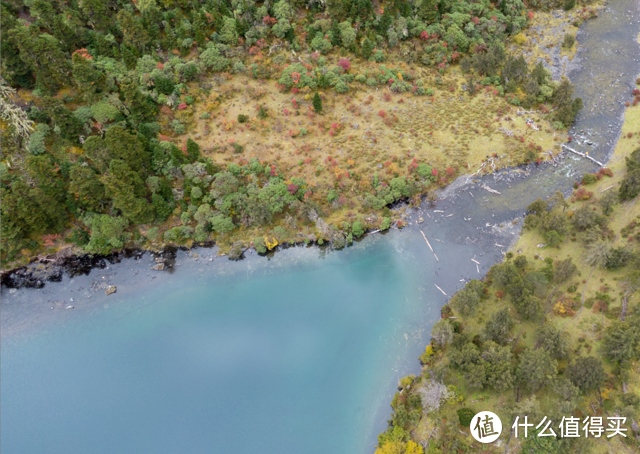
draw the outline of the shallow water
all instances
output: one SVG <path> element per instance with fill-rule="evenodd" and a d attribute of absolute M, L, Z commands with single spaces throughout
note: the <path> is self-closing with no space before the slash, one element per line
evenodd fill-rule
<path fill-rule="evenodd" d="M 419 370 L 417 359 L 446 298 L 434 285 L 451 295 L 464 284 L 460 280 L 481 277 L 516 237 L 525 205 L 558 189 L 566 191 L 577 177 L 595 166 L 568 155 L 559 167 L 543 166 L 503 172 L 464 184 L 465 180 L 445 191 L 436 206 L 424 205 L 420 211 L 426 223 L 384 235 L 374 234 L 344 251 L 329 252 L 316 248 L 294 248 L 282 251 L 269 260 L 251 255 L 239 263 L 220 258 L 209 260 L 216 250 L 199 250 L 197 259 L 181 251 L 173 274 L 148 271 L 154 263 L 149 254 L 58 283 L 49 283 L 42 289 L 2 290 L 1 333 L 1 421 L 0 446 L 3 453 L 45 452 L 50 453 L 230 452 L 305 453 L 372 453 L 377 433 L 386 427 L 390 400 L 399 377 Z M 599 18 L 584 25 L 577 39 L 585 48 L 579 54 L 582 67 L 569 73 L 586 105 L 574 128 L 575 147 L 605 162 L 619 134 L 621 116 L 640 65 L 640 53 L 635 39 L 640 28 L 637 0 L 615 0 Z M 109 297 L 97 286 L 104 283 L 116 284 L 119 290 Z M 440 261 L 429 251 L 419 229 L 427 235 Z M 479 187 L 485 183 L 503 194 L 498 197 Z"/>

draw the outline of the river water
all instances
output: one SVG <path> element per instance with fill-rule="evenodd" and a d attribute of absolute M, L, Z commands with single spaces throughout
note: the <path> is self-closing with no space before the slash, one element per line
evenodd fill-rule
<path fill-rule="evenodd" d="M 346 250 L 336 252 L 314 247 L 285 249 L 269 259 L 251 254 L 238 263 L 215 257 L 215 248 L 179 252 L 173 273 L 149 271 L 154 263 L 150 253 L 92 270 L 89 275 L 69 277 L 40 289 L 2 289 L 1 332 L 1 421 L 0 447 L 3 453 L 255 453 L 371 453 L 390 413 L 389 402 L 400 377 L 419 371 L 418 359 L 441 307 L 449 297 L 467 280 L 483 276 L 517 238 L 524 208 L 535 198 L 548 196 L 556 190 L 567 190 L 579 175 L 594 168 L 593 164 L 567 156 L 562 164 L 505 171 L 475 180 L 463 178 L 442 193 L 435 206 L 426 204 L 411 217 L 424 216 L 425 223 L 369 236 Z M 578 139 L 572 145 L 605 162 L 618 138 L 624 107 L 640 68 L 640 53 L 636 38 L 640 29 L 640 13 L 637 0 L 616 0 L 596 19 L 585 24 L 578 35 L 580 66 L 570 74 L 585 105 L 572 134 Z M 104 284 L 117 284 L 116 294 L 104 295 Z M 428 237 L 438 259 L 429 251 L 420 230 Z M 480 187 L 484 184 L 503 193 L 499 197 Z"/>

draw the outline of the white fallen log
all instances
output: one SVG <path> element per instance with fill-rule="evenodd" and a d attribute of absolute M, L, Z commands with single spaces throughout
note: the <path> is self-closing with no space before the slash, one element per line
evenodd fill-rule
<path fill-rule="evenodd" d="M 482 188 L 493 194 L 500 195 L 502 194 L 498 191 L 493 189 L 488 186 L 483 184 L 481 187 Z"/>
<path fill-rule="evenodd" d="M 422 235 L 426 242 L 429 248 L 433 254 L 436 259 L 436 261 L 439 261 L 439 259 L 435 253 L 426 236 L 422 230 L 420 230 Z"/>
<path fill-rule="evenodd" d="M 584 153 L 578 152 L 578 151 L 571 148 L 564 144 L 560 145 L 566 149 L 573 153 L 582 157 L 588 159 L 602 167 L 605 165 Z"/>
<path fill-rule="evenodd" d="M 434 283 L 434 286 L 439 290 L 446 296 L 448 296 L 439 286 Z"/>

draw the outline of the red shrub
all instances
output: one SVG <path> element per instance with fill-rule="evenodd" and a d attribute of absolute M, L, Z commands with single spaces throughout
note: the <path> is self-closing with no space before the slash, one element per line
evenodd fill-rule
<path fill-rule="evenodd" d="M 340 59 L 337 65 L 341 67 L 346 71 L 347 71 L 350 69 L 351 65 L 350 60 L 346 58 L 340 58 Z"/>
<path fill-rule="evenodd" d="M 584 187 L 580 187 L 575 193 L 574 195 L 575 199 L 581 201 L 588 200 L 593 196 L 593 192 L 589 191 L 587 191 Z"/>
<path fill-rule="evenodd" d="M 453 177 L 455 174 L 455 170 L 451 167 L 447 167 L 445 171 L 447 176 L 449 177 Z"/>
<path fill-rule="evenodd" d="M 383 118 L 386 116 L 386 112 L 384 110 L 380 110 L 378 113 L 378 117 L 379 116 Z"/>

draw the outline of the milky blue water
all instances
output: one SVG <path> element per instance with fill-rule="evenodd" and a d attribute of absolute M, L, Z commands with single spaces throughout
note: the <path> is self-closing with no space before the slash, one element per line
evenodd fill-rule
<path fill-rule="evenodd" d="M 2 339 L 2 453 L 172 453 L 179 452 L 202 453 L 354 453 L 371 451 L 376 431 L 384 428 L 389 399 L 400 373 L 419 368 L 416 358 L 428 340 L 429 326 L 437 319 L 444 296 L 424 289 L 425 256 L 401 249 L 413 236 L 399 234 L 387 241 L 378 240 L 321 258 L 318 249 L 284 251 L 269 262 L 263 258 L 235 263 L 226 261 L 217 269 L 189 259 L 185 252 L 177 271 L 138 290 L 121 287 L 112 299 L 97 291 L 90 300 L 86 282 L 48 284 L 43 290 L 20 290 L 21 298 L 41 298 L 40 312 L 58 311 L 61 315 Z M 57 297 L 55 286 L 64 287 L 67 297 L 75 287 L 74 310 L 48 308 Z M 87 279 L 99 279 L 105 271 L 95 269 Z M 6 301 L 19 296 L 2 292 Z M 127 265 L 111 267 L 125 273 Z M 138 269 L 148 269 L 151 263 L 144 262 Z M 20 311 L 19 303 L 6 310 Z"/>

